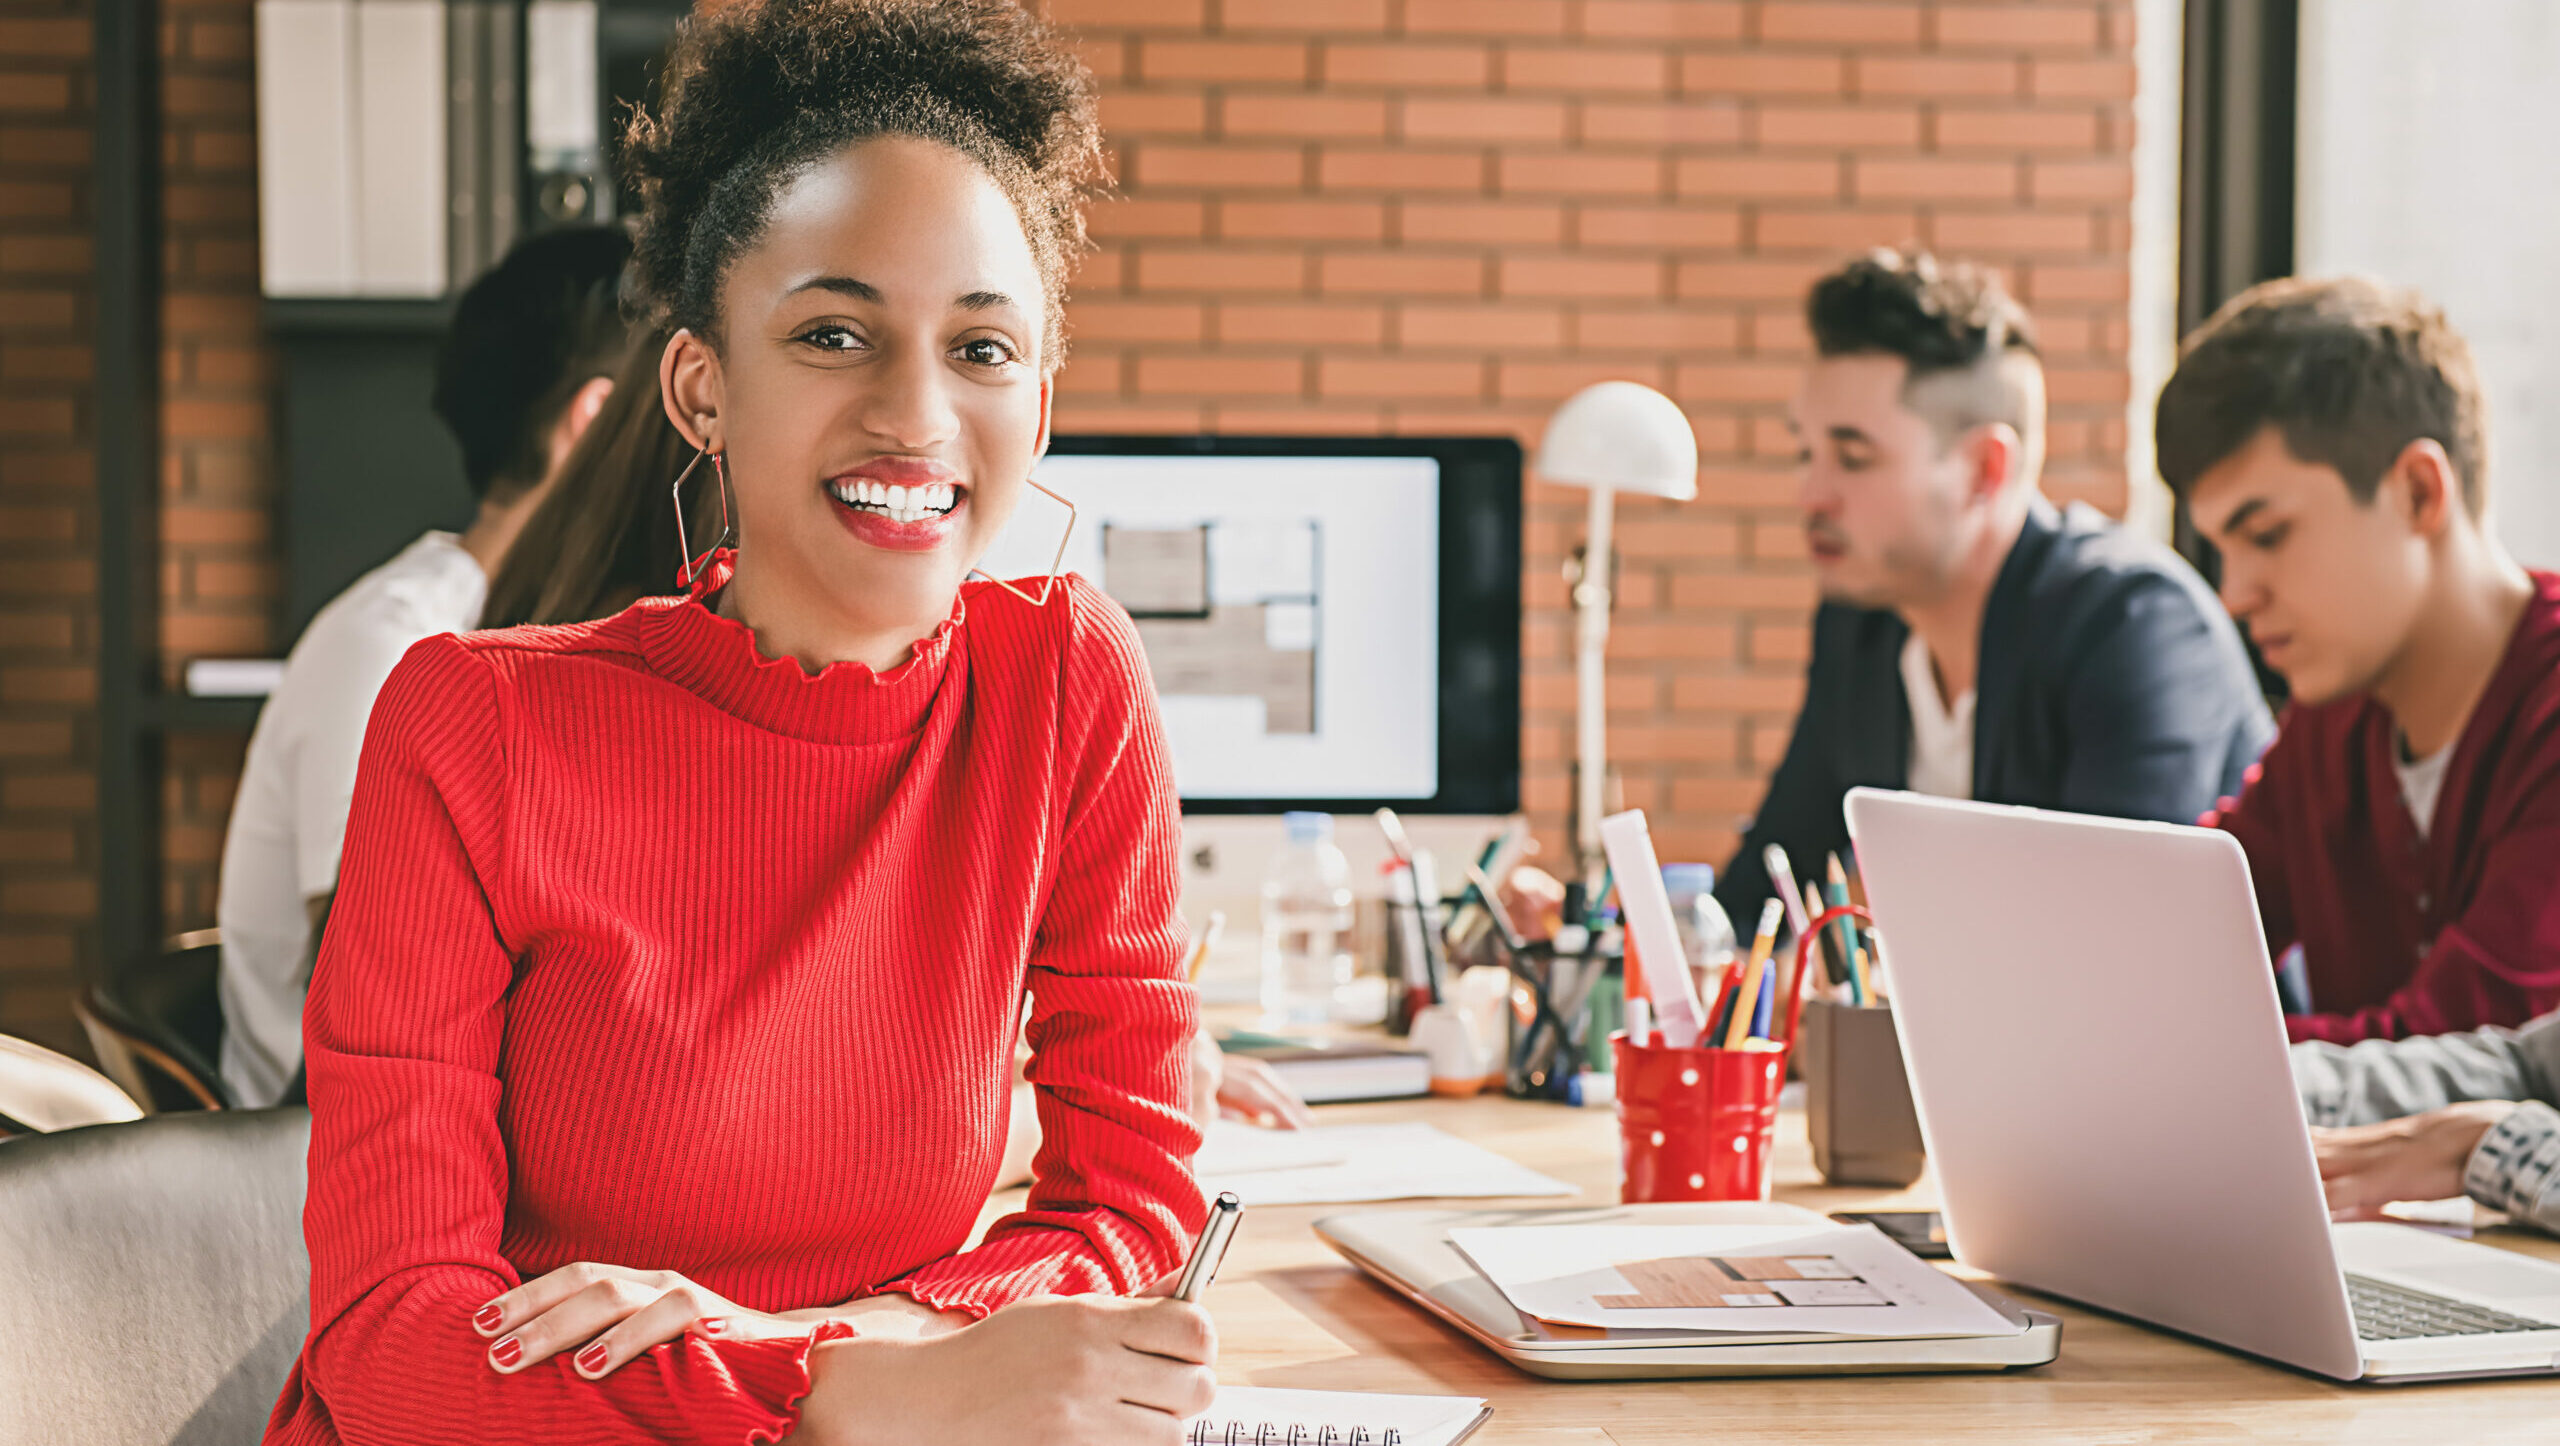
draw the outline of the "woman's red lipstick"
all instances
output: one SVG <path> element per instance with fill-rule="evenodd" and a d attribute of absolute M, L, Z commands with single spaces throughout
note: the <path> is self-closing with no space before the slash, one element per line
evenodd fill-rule
<path fill-rule="evenodd" d="M 938 548 L 956 532 L 958 516 L 967 505 L 968 491 L 954 470 L 943 464 L 926 458 L 885 456 L 871 459 L 833 477 L 824 484 L 838 519 L 861 543 L 887 551 L 924 552 Z"/>

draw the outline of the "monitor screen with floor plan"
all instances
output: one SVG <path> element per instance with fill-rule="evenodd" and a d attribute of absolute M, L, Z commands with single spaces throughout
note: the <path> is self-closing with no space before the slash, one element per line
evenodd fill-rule
<path fill-rule="evenodd" d="M 1517 805 L 1517 730 L 1485 723 L 1517 719 L 1519 449 L 1507 440 L 1182 438 L 1060 438 L 1036 475 L 1079 509 L 1062 567 L 1090 579 L 1131 613 L 1149 659 L 1185 804 L 1196 812 L 1391 804 L 1420 811 L 1503 812 Z M 983 562 L 998 577 L 1038 576 L 1056 554 L 1065 511 L 1032 493 Z"/>

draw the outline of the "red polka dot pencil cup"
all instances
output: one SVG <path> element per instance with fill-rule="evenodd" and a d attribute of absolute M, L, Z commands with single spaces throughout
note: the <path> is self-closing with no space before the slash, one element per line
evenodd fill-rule
<path fill-rule="evenodd" d="M 1769 1199 L 1774 1136 L 1786 1059 L 1786 1049 L 1756 1040 L 1763 1048 L 1674 1048 L 1657 1042 L 1640 1046 L 1621 1033 L 1612 1036 L 1622 1153 L 1622 1202 Z"/>
<path fill-rule="evenodd" d="M 1622 1156 L 1622 1202 L 1769 1199 L 1774 1136 L 1787 1059 L 1799 1032 L 1814 940 L 1824 926 L 1864 914 L 1863 910 L 1843 909 L 1826 912 L 1808 928 L 1799 946 L 1793 982 L 1781 1010 L 1775 970 L 1768 967 L 1780 909 L 1773 899 L 1763 913 L 1748 966 L 1730 970 L 1693 1044 L 1679 1048 L 1653 1028 L 1647 1007 L 1630 1006 L 1630 1031 L 1612 1035 Z"/>

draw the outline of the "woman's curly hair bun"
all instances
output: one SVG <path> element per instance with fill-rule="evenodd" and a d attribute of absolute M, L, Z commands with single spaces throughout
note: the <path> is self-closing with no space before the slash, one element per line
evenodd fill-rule
<path fill-rule="evenodd" d="M 634 261 L 640 290 L 666 323 L 710 334 L 718 321 L 717 291 L 731 261 L 758 238 L 779 191 L 806 167 L 843 146 L 876 135 L 911 135 L 950 145 L 977 160 L 1007 193 L 1021 216 L 1049 294 L 1046 357 L 1057 363 L 1065 274 L 1086 244 L 1082 205 L 1107 182 L 1092 76 L 1046 25 L 1013 0 L 739 0 L 686 21 L 670 62 L 659 109 L 633 113 L 623 136 L 622 165 L 643 200 Z"/>

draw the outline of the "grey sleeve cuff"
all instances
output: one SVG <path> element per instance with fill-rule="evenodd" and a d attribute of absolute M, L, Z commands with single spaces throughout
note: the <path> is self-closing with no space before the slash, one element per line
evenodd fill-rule
<path fill-rule="evenodd" d="M 2473 1199 L 2538 1228 L 2560 1234 L 2560 1111 L 2536 1101 L 2522 1104 L 2484 1136 L 2466 1164 L 2463 1187 Z"/>
<path fill-rule="evenodd" d="M 2554 1012 L 2535 1019 L 2515 1031 L 2513 1045 L 2525 1079 L 2526 1089 L 2515 1098 L 2537 1100 L 2560 1105 L 2560 1012 Z"/>

